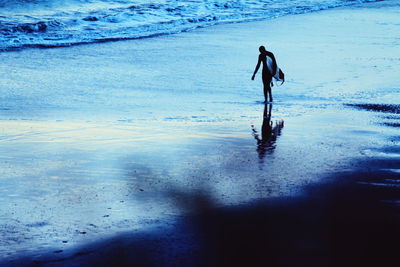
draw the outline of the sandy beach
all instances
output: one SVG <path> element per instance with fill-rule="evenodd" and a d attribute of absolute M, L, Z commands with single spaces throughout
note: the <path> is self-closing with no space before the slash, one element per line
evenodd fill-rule
<path fill-rule="evenodd" d="M 399 139 L 400 6 L 398 1 L 383 1 L 267 20 L 214 26 L 169 36 L 50 49 L 30 49 L 0 53 L 0 180 L 0 266 L 395 266 L 400 229 L 399 219 L 400 183 Z M 258 46 L 263 44 L 274 53 L 287 78 L 285 85 L 273 87 L 273 105 L 264 105 L 260 72 L 254 82 L 250 79 L 257 61 Z M 272 123 L 272 135 L 264 129 Z"/>

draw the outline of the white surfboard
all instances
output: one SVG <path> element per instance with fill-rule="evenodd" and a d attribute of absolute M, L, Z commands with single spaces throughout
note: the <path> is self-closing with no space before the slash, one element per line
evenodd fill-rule
<path fill-rule="evenodd" d="M 285 80 L 283 71 L 277 66 L 276 72 L 274 76 L 272 77 L 277 81 L 281 81 L 281 85 L 283 84 Z M 267 64 L 268 69 L 271 74 L 273 72 L 272 63 L 273 62 L 272 58 L 271 58 L 267 56 L 266 58 Z"/>

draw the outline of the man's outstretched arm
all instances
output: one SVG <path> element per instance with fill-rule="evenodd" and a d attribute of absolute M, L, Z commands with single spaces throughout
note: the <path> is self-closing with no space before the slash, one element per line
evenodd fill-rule
<path fill-rule="evenodd" d="M 255 68 L 254 74 L 253 75 L 251 79 L 254 80 L 255 76 L 259 69 L 261 63 L 261 59 L 259 55 L 259 57 L 258 62 Z"/>

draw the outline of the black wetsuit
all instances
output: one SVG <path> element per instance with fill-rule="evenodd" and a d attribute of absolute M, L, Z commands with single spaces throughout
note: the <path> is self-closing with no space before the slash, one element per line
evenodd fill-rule
<path fill-rule="evenodd" d="M 272 52 L 267 51 L 264 53 L 260 53 L 259 58 L 259 63 L 260 61 L 263 63 L 262 76 L 262 81 L 263 79 L 265 101 L 269 100 L 267 99 L 268 93 L 270 101 L 272 101 L 272 94 L 271 85 L 272 77 L 276 74 L 277 68 L 276 60 Z M 267 63 L 267 56 L 271 58 L 272 60 L 272 73 L 269 71 Z"/>

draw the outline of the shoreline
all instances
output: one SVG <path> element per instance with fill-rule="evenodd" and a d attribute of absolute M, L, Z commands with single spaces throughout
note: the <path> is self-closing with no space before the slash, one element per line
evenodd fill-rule
<path fill-rule="evenodd" d="M 232 17 L 232 11 L 224 13 L 231 8 L 239 8 L 228 5 L 223 7 L 217 3 L 210 6 L 217 9 L 208 14 L 196 14 L 196 11 L 189 8 L 184 11 L 193 14 L 179 18 L 182 14 L 179 12 L 175 14 L 175 10 L 180 10 L 182 6 L 175 6 L 169 2 L 170 7 L 165 9 L 170 17 L 169 20 L 157 22 L 153 21 L 145 25 L 137 24 L 133 27 L 129 22 L 129 17 L 137 15 L 130 7 L 120 8 L 119 15 L 128 17 L 127 21 L 122 20 L 113 14 L 97 14 L 94 9 L 92 15 L 90 11 L 85 17 L 83 14 L 76 14 L 75 23 L 75 33 L 70 28 L 70 22 L 65 17 L 50 13 L 40 19 L 41 15 L 33 11 L 32 15 L 28 21 L 17 23 L 12 20 L 7 22 L 8 17 L 13 15 L 12 9 L 7 12 L 3 15 L 4 33 L 6 34 L 1 36 L 5 43 L 0 45 L 0 51 L 4 52 L 22 49 L 37 48 L 69 47 L 79 45 L 127 40 L 141 39 L 192 31 L 197 29 L 232 23 L 244 23 L 254 21 L 273 19 L 290 15 L 303 14 L 356 5 L 361 3 L 347 2 L 340 3 L 336 1 L 330 4 L 323 1 L 312 5 L 307 5 L 307 3 L 302 3 L 284 6 L 279 5 L 273 5 L 271 9 L 265 9 L 265 5 L 256 6 L 251 7 L 251 4 L 247 3 L 237 10 L 239 13 Z M 123 29 L 120 28 L 108 36 L 104 35 L 95 22 L 100 21 L 105 24 L 111 20 L 116 20 L 120 26 L 125 25 L 125 31 L 117 33 Z M 144 16 L 149 11 L 144 7 L 135 6 L 134 10 L 139 11 L 138 13 Z M 162 11 L 163 7 L 151 6 L 160 12 L 159 16 L 165 16 Z M 75 34 L 79 31 L 85 32 L 86 35 Z M 33 35 L 24 35 L 24 33 L 36 33 Z M 6 33 L 14 32 L 14 37 Z M 58 22 L 64 27 L 58 27 Z M 370 2 L 367 1 L 361 4 L 367 4 Z M 256 9 L 260 11 L 252 13 Z M 24 17 L 23 12 L 19 16 Z M 85 28 L 85 22 L 90 22 L 88 23 Z M 53 16 L 53 21 L 49 19 Z M 89 26 L 90 31 L 86 31 Z M 40 9 L 40 2 L 39 6 L 36 8 Z M 39 40 L 36 39 L 38 34 Z M 18 8 L 14 11 L 18 12 Z M 58 28 L 58 31 L 53 29 Z M 193 5 L 192 8 L 196 9 Z"/>
<path fill-rule="evenodd" d="M 19 255 L 28 255 L 28 260 L 17 260 L 16 264 L 31 264 L 33 259 L 40 264 L 59 265 L 96 260 L 109 242 L 101 243 L 99 252 L 85 254 L 87 247 L 76 248 L 109 234 L 133 229 L 132 238 L 120 242 L 146 243 L 146 249 L 165 252 L 167 261 L 176 256 L 184 261 L 194 251 L 201 250 L 192 235 L 198 235 L 188 230 L 178 238 L 188 246 L 186 251 L 169 254 L 164 249 L 175 242 L 167 238 L 160 247 L 153 242 L 159 238 L 156 230 L 135 239 L 145 227 L 164 227 L 173 218 L 182 218 L 183 230 L 192 227 L 186 213 L 193 210 L 200 215 L 199 224 L 216 225 L 238 215 L 245 218 L 248 210 L 259 223 L 266 215 L 257 209 L 257 203 L 276 200 L 267 212 L 273 214 L 289 199 L 287 212 L 303 225 L 304 218 L 295 214 L 301 209 L 320 218 L 312 223 L 327 222 L 321 216 L 321 210 L 307 202 L 322 199 L 322 206 L 340 199 L 334 189 L 324 198 L 324 182 L 332 181 L 334 188 L 338 178 L 360 180 L 342 190 L 354 189 L 370 202 L 392 196 L 375 183 L 391 186 L 395 193 L 398 165 L 393 159 L 397 154 L 398 112 L 374 113 L 354 109 L 345 105 L 375 103 L 375 111 L 384 111 L 384 104 L 395 104 L 398 83 L 395 51 L 397 43 L 394 36 L 397 9 L 393 10 L 374 8 L 363 10 L 344 8 L 265 21 L 217 26 L 179 35 L 136 41 L 131 41 L 49 50 L 32 50 L 0 55 L 4 63 L 0 82 L 8 85 L 2 92 L 1 128 L 3 183 L 2 218 L 0 230 L 3 235 L 2 252 L 12 254 L 5 258 L 6 264 L 12 264 L 13 251 L 20 250 Z M 271 121 L 284 120 L 284 126 L 276 140 L 260 143 L 252 134 L 252 125 L 261 134 L 265 106 L 256 101 L 262 98 L 260 81 L 250 82 L 250 76 L 256 62 L 258 44 L 267 41 L 269 36 L 274 36 L 274 41 L 267 42 L 289 79 L 283 87 L 275 87 Z M 379 220 L 380 213 L 366 212 L 363 205 L 349 194 L 345 194 L 353 208 L 363 208 L 361 213 L 356 213 L 351 229 L 357 232 L 356 225 L 363 219 Z M 349 216 L 340 211 L 346 204 L 338 203 L 332 216 Z M 209 221 L 200 214 L 215 214 L 216 209 L 224 214 Z M 282 214 L 272 219 L 271 225 L 278 226 L 285 222 Z M 172 226 L 165 231 L 174 238 L 181 228 Z M 37 243 L 38 249 L 32 255 L 27 248 Z M 348 29 L 337 30 L 348 21 L 353 22 Z M 390 212 L 385 214 L 391 223 L 397 223 Z M 305 69 L 301 58 L 305 56 L 310 69 Z M 248 222 L 239 220 L 241 226 L 248 230 Z M 111 248 L 109 260 L 115 259 L 115 250 Z M 250 237 L 239 236 L 238 240 L 252 241 Z M 205 230 L 206 241 L 215 242 Z M 372 189 L 366 193 L 359 182 Z M 308 194 L 308 190 L 317 192 L 317 197 Z M 180 207 L 179 202 L 188 203 L 189 207 Z M 385 21 L 381 21 L 381 14 L 386 14 Z M 390 180 L 379 179 L 383 174 Z M 65 258 L 76 253 L 79 257 Z M 368 32 L 359 30 L 368 26 Z M 239 207 L 237 213 L 229 211 Z"/>

